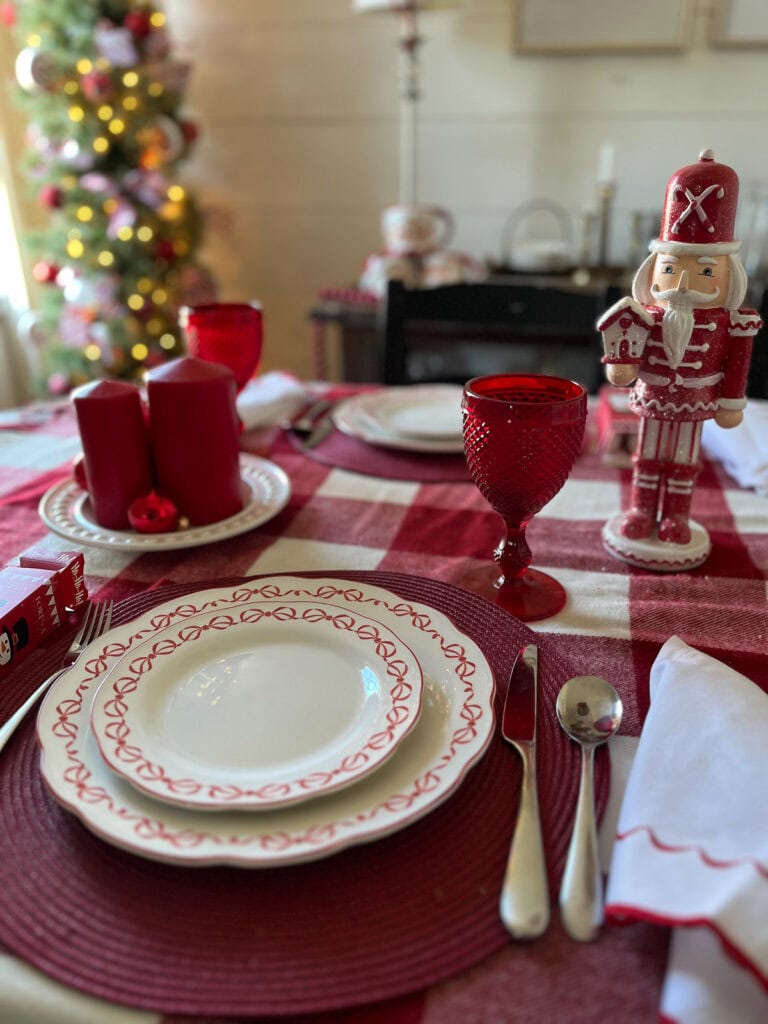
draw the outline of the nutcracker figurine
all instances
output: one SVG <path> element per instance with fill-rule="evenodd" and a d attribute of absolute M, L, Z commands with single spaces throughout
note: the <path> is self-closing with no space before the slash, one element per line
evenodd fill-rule
<path fill-rule="evenodd" d="M 713 418 L 720 427 L 733 428 L 741 422 L 753 337 L 763 324 L 755 310 L 741 308 L 748 282 L 734 235 L 739 180 L 733 169 L 715 161 L 712 150 L 704 150 L 696 162 L 675 171 L 667 184 L 659 238 L 650 244 L 650 254 L 635 274 L 631 297 L 622 298 L 597 321 L 603 340 L 607 380 L 618 387 L 633 384 L 629 405 L 640 418 L 628 511 L 615 514 L 603 527 L 603 542 L 612 555 L 632 565 L 662 571 L 682 571 L 701 565 L 709 555 L 710 541 L 706 529 L 688 517 L 698 468 L 702 422 Z"/>

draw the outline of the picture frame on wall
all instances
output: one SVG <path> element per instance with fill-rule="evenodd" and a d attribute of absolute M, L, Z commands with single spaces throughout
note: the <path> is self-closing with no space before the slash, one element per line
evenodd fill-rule
<path fill-rule="evenodd" d="M 690 46 L 695 0 L 625 0 L 513 0 L 513 51 L 522 54 L 556 55 L 581 54 L 605 54 L 626 52 L 681 53 Z"/>
<path fill-rule="evenodd" d="M 768 48 L 768 4 L 763 0 L 714 0 L 713 4 L 710 37 L 711 46 L 726 48 Z"/>

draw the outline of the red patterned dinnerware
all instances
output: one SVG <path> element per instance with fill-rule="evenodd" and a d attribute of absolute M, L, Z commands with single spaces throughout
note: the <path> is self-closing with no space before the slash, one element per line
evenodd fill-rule
<path fill-rule="evenodd" d="M 341 402 L 333 410 L 333 420 L 340 431 L 374 446 L 398 450 L 437 454 L 459 453 L 463 451 L 461 427 L 461 406 L 462 390 L 460 386 L 448 384 L 432 384 L 383 388 L 356 395 Z"/>
<path fill-rule="evenodd" d="M 565 605 L 566 593 L 561 584 L 549 575 L 529 567 L 532 557 L 525 535 L 527 524 L 561 489 L 582 446 L 587 412 L 587 391 L 581 384 L 556 377 L 530 374 L 501 374 L 474 378 L 465 385 L 462 405 L 465 456 L 474 482 L 487 501 L 503 518 L 506 530 L 494 554 L 500 573 L 495 581 L 496 601 L 522 621 L 533 621 L 555 615 Z"/>
<path fill-rule="evenodd" d="M 493 735 L 494 676 L 478 644 L 455 627 L 446 615 L 424 604 L 406 601 L 386 589 L 364 583 L 325 578 L 269 577 L 185 595 L 145 612 L 127 625 L 116 627 L 88 649 L 74 668 L 63 675 L 48 693 L 36 723 L 43 776 L 53 797 L 103 839 L 137 855 L 179 865 L 227 864 L 257 868 L 279 866 L 320 859 L 354 844 L 373 841 L 396 832 L 428 814 L 455 792 L 470 769 L 486 751 Z M 394 756 L 355 783 L 319 798 L 264 810 L 217 811 L 174 805 L 154 799 L 130 785 L 106 765 L 90 726 L 91 707 L 104 673 L 119 661 L 146 651 L 172 637 L 172 629 L 197 628 L 191 620 L 215 612 L 224 618 L 279 603 L 291 608 L 308 602 L 335 605 L 355 623 L 368 618 L 400 639 L 399 649 L 410 648 L 423 671 L 423 697 L 418 721 L 400 744 Z"/>
<path fill-rule="evenodd" d="M 127 651 L 105 674 L 91 706 L 91 725 L 102 756 L 111 769 L 148 795 L 171 804 L 216 810 L 256 810 L 285 806 L 339 790 L 371 773 L 391 756 L 416 725 L 421 711 L 422 672 L 412 650 L 387 627 L 348 608 L 324 602 L 287 600 L 211 610 L 176 623 Z"/>
<path fill-rule="evenodd" d="M 179 323 L 184 331 L 189 355 L 229 367 L 233 371 L 238 392 L 242 390 L 259 366 L 263 344 L 263 322 L 261 305 L 257 302 L 245 303 L 215 303 L 193 306 L 182 306 L 179 312 Z"/>

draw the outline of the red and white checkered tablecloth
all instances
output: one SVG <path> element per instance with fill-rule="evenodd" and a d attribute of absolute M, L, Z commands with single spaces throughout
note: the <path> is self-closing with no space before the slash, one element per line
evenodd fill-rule
<path fill-rule="evenodd" d="M 706 462 L 693 499 L 693 516 L 709 530 L 714 550 L 703 568 L 683 574 L 654 574 L 635 570 L 612 558 L 601 545 L 601 525 L 628 500 L 629 471 L 604 465 L 595 454 L 582 454 L 562 492 L 533 520 L 528 533 L 535 564 L 559 578 L 569 594 L 564 612 L 532 628 L 563 647 L 576 671 L 606 676 L 620 690 L 626 706 L 622 734 L 637 737 L 648 706 L 648 670 L 661 644 L 673 634 L 740 671 L 768 692 L 768 507 L 767 500 L 737 486 L 718 464 Z M 500 521 L 472 484 L 407 482 L 347 472 L 321 463 L 298 451 L 276 427 L 247 436 L 247 450 L 267 456 L 287 472 L 293 489 L 289 503 L 274 519 L 248 533 L 200 548 L 138 554 L 86 547 L 86 580 L 91 598 L 127 598 L 164 583 L 205 584 L 212 579 L 268 573 L 369 570 L 403 573 L 471 589 L 478 570 L 487 566 L 500 532 Z M 578 945 L 566 939 L 554 917 L 548 935 L 534 944 L 510 944 L 476 967 L 433 988 L 375 1006 L 303 1018 L 340 1024 L 503 1024 L 507 1022 L 585 1022 L 603 1019 L 637 1022 L 655 1019 L 669 935 L 650 924 L 610 930 L 595 944 Z M 74 544 L 50 533 L 37 514 L 38 500 L 50 486 L 69 475 L 70 462 L 81 446 L 72 417 L 66 411 L 34 429 L 0 431 L 0 564 L 9 563 L 31 546 L 68 551 Z M 212 1023 L 210 1018 L 163 1018 L 156 1013 L 112 1006 L 62 987 L 11 955 L 0 955 L 0 1019 L 106 1021 L 128 1024 Z"/>

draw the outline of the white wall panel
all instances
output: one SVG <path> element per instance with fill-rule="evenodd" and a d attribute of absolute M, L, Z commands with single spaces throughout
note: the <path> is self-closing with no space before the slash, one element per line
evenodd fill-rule
<path fill-rule="evenodd" d="M 193 65 L 187 108 L 202 128 L 198 148 L 183 172 L 203 203 L 230 215 L 228 228 L 210 232 L 205 252 L 226 298 L 261 296 L 278 345 L 268 346 L 264 362 L 309 372 L 311 348 L 306 313 L 321 287 L 353 285 L 366 253 L 380 247 L 378 224 L 381 208 L 396 200 L 398 181 L 397 25 L 395 17 L 354 15 L 351 0 L 167 0 L 166 9 L 178 56 L 188 56 Z M 512 53 L 512 0 L 467 0 L 459 11 L 424 14 L 421 59 L 423 95 L 420 111 L 420 198 L 450 207 L 457 221 L 456 245 L 479 257 L 498 258 L 504 222 L 518 205 L 533 198 L 553 199 L 567 208 L 578 239 L 584 210 L 595 206 L 598 152 L 605 141 L 615 144 L 617 185 L 611 253 L 617 263 L 626 257 L 633 210 L 659 214 L 666 180 L 676 167 L 695 159 L 701 147 L 712 146 L 718 159 L 736 166 L 742 180 L 742 219 L 748 218 L 748 196 L 768 192 L 768 136 L 765 131 L 768 84 L 768 52 L 714 50 L 707 42 L 709 3 L 698 2 L 691 48 L 681 55 L 530 56 Z M 548 233 L 547 221 L 539 219 L 536 229 Z"/>

